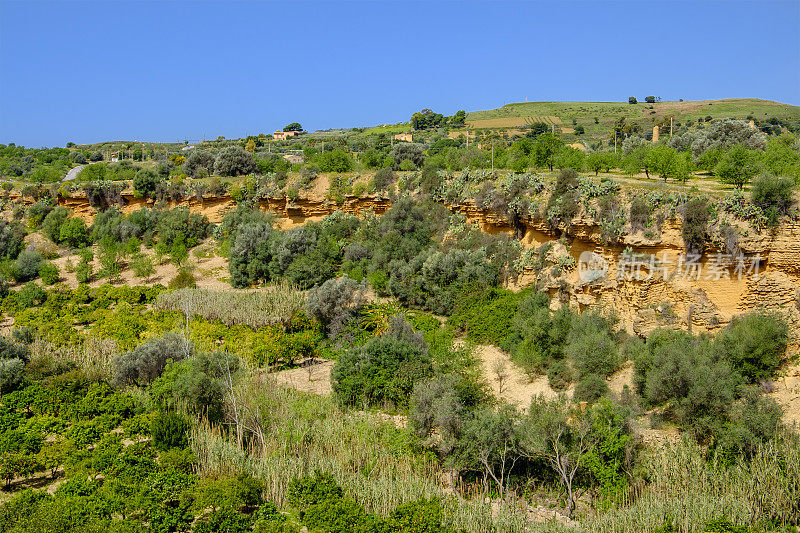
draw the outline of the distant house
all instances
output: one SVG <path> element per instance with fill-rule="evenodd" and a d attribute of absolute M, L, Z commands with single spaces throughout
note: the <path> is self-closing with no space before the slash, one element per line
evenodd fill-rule
<path fill-rule="evenodd" d="M 295 131 L 275 131 L 273 134 L 273 138 L 276 140 L 286 140 L 289 138 L 297 136 L 301 132 Z"/>
<path fill-rule="evenodd" d="M 292 164 L 300 164 L 304 162 L 304 157 L 300 155 L 292 154 L 284 154 L 282 157 L 287 161 Z"/>
<path fill-rule="evenodd" d="M 402 133 L 394 135 L 394 139 L 401 142 L 413 142 L 413 135 L 410 133 Z"/>

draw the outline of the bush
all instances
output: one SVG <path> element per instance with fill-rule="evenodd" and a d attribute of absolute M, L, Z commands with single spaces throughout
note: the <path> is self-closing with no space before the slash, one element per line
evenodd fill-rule
<path fill-rule="evenodd" d="M 60 235 L 62 226 L 68 218 L 69 214 L 67 209 L 61 206 L 57 206 L 47 214 L 42 223 L 42 231 L 50 240 L 57 244 L 61 242 Z"/>
<path fill-rule="evenodd" d="M 446 530 L 442 525 L 443 514 L 441 504 L 438 499 L 433 499 L 429 500 L 422 500 L 401 505 L 392 512 L 389 518 L 389 524 L 393 531 L 413 533 L 444 533 Z"/>
<path fill-rule="evenodd" d="M 22 251 L 24 238 L 26 233 L 24 228 L 21 223 L 0 219 L 0 260 L 11 259 L 16 259 L 20 252 Z"/>
<path fill-rule="evenodd" d="M 151 425 L 151 434 L 153 441 L 153 447 L 161 451 L 165 451 L 174 448 L 185 448 L 188 444 L 188 439 L 187 435 L 190 425 L 188 421 L 183 417 L 175 413 L 160 413 L 153 418 Z"/>
<path fill-rule="evenodd" d="M 780 365 L 787 348 L 788 340 L 788 327 L 786 323 L 775 317 L 755 312 L 742 316 L 734 318 L 731 323 L 717 336 L 716 343 L 725 359 L 750 382 L 754 383 L 759 380 L 771 378 Z"/>
<path fill-rule="evenodd" d="M 50 262 L 45 262 L 40 268 L 39 274 L 42 280 L 45 285 L 52 285 L 58 282 L 60 275 L 58 267 L 54 264 Z"/>
<path fill-rule="evenodd" d="M 114 379 L 118 384 L 143 386 L 149 384 L 161 374 L 169 360 L 180 360 L 190 355 L 193 351 L 192 345 L 187 343 L 178 333 L 167 332 L 161 337 L 150 339 L 138 346 L 132 351 L 123 354 L 114 360 Z"/>
<path fill-rule="evenodd" d="M 701 253 L 704 251 L 708 237 L 709 207 L 707 201 L 703 198 L 693 198 L 684 205 L 684 218 L 682 226 L 682 236 L 687 252 L 694 253 Z"/>
<path fill-rule="evenodd" d="M 373 180 L 374 186 L 376 191 L 383 191 L 387 190 L 389 186 L 397 180 L 397 176 L 391 169 L 387 168 L 382 168 L 377 171 L 374 176 Z"/>
<path fill-rule="evenodd" d="M 366 533 L 378 531 L 376 519 L 364 511 L 362 507 L 350 500 L 344 499 L 325 500 L 306 509 L 303 516 L 303 521 L 311 531 L 324 531 L 328 533 Z"/>
<path fill-rule="evenodd" d="M 15 263 L 13 274 L 16 281 L 21 282 L 26 282 L 38 278 L 43 261 L 43 259 L 37 250 L 27 249 L 20 253 Z"/>
<path fill-rule="evenodd" d="M 23 309 L 31 308 L 40 305 L 47 299 L 47 294 L 40 286 L 33 282 L 29 282 L 19 291 L 15 295 L 17 307 Z"/>
<path fill-rule="evenodd" d="M 556 360 L 549 365 L 547 374 L 550 387 L 558 391 L 566 390 L 574 379 L 572 370 L 566 361 L 562 360 Z"/>
<path fill-rule="evenodd" d="M 763 211 L 767 219 L 769 225 L 773 226 L 777 225 L 780 217 L 787 214 L 793 202 L 793 194 L 794 184 L 791 178 L 785 177 L 777 177 L 769 175 L 762 175 L 755 179 L 752 185 L 751 194 L 752 202 Z"/>
<path fill-rule="evenodd" d="M 196 533 L 244 533 L 252 531 L 253 524 L 253 520 L 250 516 L 242 514 L 235 510 L 231 509 L 219 509 L 212 512 L 208 518 L 199 520 L 196 522 L 192 531 Z"/>
<path fill-rule="evenodd" d="M 504 289 L 494 287 L 481 291 L 469 290 L 462 292 L 456 300 L 453 312 L 447 322 L 458 330 L 463 330 L 469 339 L 476 342 L 492 344 L 499 346 L 503 345 L 510 333 L 513 318 L 517 311 L 520 302 L 529 291 L 521 291 L 517 293 Z"/>
<path fill-rule="evenodd" d="M 229 268 L 231 283 L 234 287 L 241 288 L 247 287 L 260 282 L 265 282 L 271 280 L 270 269 L 270 264 L 272 260 L 272 251 L 271 242 L 274 231 L 267 222 L 252 222 L 240 225 L 233 236 L 233 243 L 230 253 Z"/>
<path fill-rule="evenodd" d="M 59 242 L 67 245 L 72 248 L 79 248 L 88 245 L 90 241 L 89 233 L 85 223 L 82 219 L 75 217 L 68 220 L 60 227 Z"/>
<path fill-rule="evenodd" d="M 331 279 L 326 281 L 321 285 L 309 291 L 305 304 L 305 308 L 308 315 L 318 320 L 333 339 L 339 334 L 349 319 L 354 316 L 363 304 L 364 292 L 364 287 L 345 275 L 339 279 Z"/>
<path fill-rule="evenodd" d="M 606 376 L 612 373 L 619 365 L 620 361 L 616 343 L 610 333 L 610 325 L 605 318 L 587 311 L 572 321 L 572 327 L 567 337 L 564 351 L 566 356 L 572 361 L 581 378 L 591 374 Z"/>
<path fill-rule="evenodd" d="M 183 169 L 186 174 L 191 177 L 196 177 L 205 173 L 210 174 L 213 172 L 215 165 L 215 160 L 212 154 L 204 150 L 194 149 L 187 157 L 183 165 Z"/>
<path fill-rule="evenodd" d="M 289 483 L 287 491 L 287 501 L 294 507 L 301 510 L 318 503 L 328 500 L 338 500 L 343 496 L 343 492 L 331 475 L 317 471 L 313 477 L 309 476 L 301 478 L 296 478 Z"/>
<path fill-rule="evenodd" d="M 195 288 L 197 285 L 196 279 L 191 270 L 185 268 L 181 268 L 173 279 L 169 283 L 167 288 L 171 289 Z"/>
<path fill-rule="evenodd" d="M 352 348 L 341 354 L 332 372 L 333 388 L 339 402 L 343 405 L 356 405 L 360 406 L 381 405 L 407 406 L 415 381 L 424 379 L 432 373 L 432 367 L 429 355 L 418 347 L 407 343 L 388 335 L 383 335 L 369 340 L 364 346 Z"/>
<path fill-rule="evenodd" d="M 575 401 L 584 401 L 592 403 L 609 394 L 609 388 L 604 378 L 596 374 L 590 374 L 582 377 L 575 386 L 574 397 Z"/>
<path fill-rule="evenodd" d="M 136 196 L 143 198 L 151 197 L 156 190 L 161 180 L 155 171 L 151 169 L 140 169 L 136 174 L 133 180 L 133 188 Z"/>
<path fill-rule="evenodd" d="M 632 199 L 630 209 L 630 218 L 631 228 L 635 231 L 643 231 L 648 226 L 652 209 L 648 200 L 644 195 L 637 195 Z"/>
<path fill-rule="evenodd" d="M 222 176 L 236 176 L 253 173 L 256 169 L 256 165 L 252 155 L 240 147 L 236 146 L 231 146 L 220 151 L 215 162 L 215 169 L 218 174 Z"/>

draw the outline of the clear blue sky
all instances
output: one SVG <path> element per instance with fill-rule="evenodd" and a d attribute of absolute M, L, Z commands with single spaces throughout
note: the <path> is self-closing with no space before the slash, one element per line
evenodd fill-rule
<path fill-rule="evenodd" d="M 407 120 L 413 111 L 428 107 L 442 113 L 487 109 L 526 99 L 624 101 L 629 96 L 661 95 L 665 100 L 756 97 L 800 105 L 800 1 L 715 2 L 603 2 L 543 1 L 475 3 L 453 2 L 165 2 L 0 2 L 0 142 L 37 146 L 128 139 L 157 141 L 240 136 L 272 131 L 296 120 L 309 130 L 381 124 Z"/>

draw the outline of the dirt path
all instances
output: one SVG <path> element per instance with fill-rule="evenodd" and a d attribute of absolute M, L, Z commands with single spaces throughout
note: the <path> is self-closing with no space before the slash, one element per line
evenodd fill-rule
<path fill-rule="evenodd" d="M 278 384 L 296 389 L 301 391 L 329 397 L 332 393 L 331 376 L 331 371 L 335 363 L 333 360 L 321 359 L 317 359 L 313 364 L 306 366 L 278 372 L 271 374 Z"/>
<path fill-rule="evenodd" d="M 532 378 L 515 364 L 511 360 L 509 355 L 498 348 L 490 345 L 475 345 L 476 351 L 481 361 L 483 370 L 494 396 L 518 407 L 524 410 L 528 408 L 532 398 L 541 395 L 547 398 L 556 398 L 559 393 L 551 388 L 547 376 L 536 376 Z M 571 397 L 574 387 L 570 387 L 565 393 Z"/>

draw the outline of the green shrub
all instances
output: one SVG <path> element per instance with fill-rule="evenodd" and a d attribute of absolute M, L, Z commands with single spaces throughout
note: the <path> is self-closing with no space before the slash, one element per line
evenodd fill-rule
<path fill-rule="evenodd" d="M 407 406 L 415 381 L 424 379 L 432 373 L 432 364 L 427 351 L 389 335 L 371 338 L 364 346 L 349 349 L 341 354 L 332 372 L 333 388 L 339 402 L 344 405 L 380 405 Z"/>
<path fill-rule="evenodd" d="M 432 499 L 406 503 L 396 508 L 389 517 L 388 524 L 392 531 L 407 533 L 444 533 L 446 530 L 442 525 L 443 514 L 441 504 L 438 499 Z"/>
<path fill-rule="evenodd" d="M 42 223 L 42 231 L 49 239 L 55 243 L 60 243 L 60 233 L 63 225 L 69 217 L 69 212 L 65 207 L 57 206 L 47 214 Z"/>
<path fill-rule="evenodd" d="M 240 513 L 231 509 L 220 509 L 212 512 L 207 519 L 197 521 L 194 526 L 193 531 L 196 533 L 243 533 L 252 531 L 253 521 L 251 517 Z"/>
<path fill-rule="evenodd" d="M 574 376 L 572 370 L 567 362 L 563 360 L 556 360 L 549 365 L 547 373 L 549 385 L 555 390 L 560 391 L 566 390 L 574 379 Z"/>
<path fill-rule="evenodd" d="M 751 194 L 752 202 L 762 210 L 767 219 L 769 225 L 773 226 L 777 225 L 780 217 L 788 213 L 789 209 L 793 203 L 793 192 L 795 184 L 791 178 L 785 177 L 777 177 L 770 175 L 762 175 L 755 179 L 752 185 Z"/>
<path fill-rule="evenodd" d="M 572 326 L 567 338 L 564 350 L 566 355 L 572 362 L 580 377 L 595 374 L 606 376 L 614 372 L 621 362 L 617 348 L 617 344 L 611 335 L 610 326 L 607 320 L 600 316 L 589 312 L 580 315 L 572 321 Z"/>
<path fill-rule="evenodd" d="M 502 346 L 510 334 L 512 320 L 517 311 L 520 301 L 531 291 L 527 289 L 516 293 L 509 290 L 493 287 L 482 291 L 467 290 L 463 292 L 456 301 L 452 315 L 448 319 L 448 324 L 464 332 L 469 339 L 476 342 L 493 344 L 497 346 Z"/>
<path fill-rule="evenodd" d="M 37 250 L 26 249 L 20 253 L 14 265 L 14 269 L 13 273 L 17 282 L 26 282 L 35 279 L 39 276 L 40 270 L 43 263 L 43 259 Z"/>
<path fill-rule="evenodd" d="M 23 226 L 19 222 L 8 221 L 4 219 L 0 221 L 0 260 L 7 259 L 16 259 L 23 247 L 23 243 L 26 232 Z"/>
<path fill-rule="evenodd" d="M 59 279 L 60 273 L 58 267 L 54 264 L 50 262 L 45 262 L 40 268 L 39 274 L 42 280 L 45 285 L 51 285 L 56 283 Z"/>
<path fill-rule="evenodd" d="M 367 514 L 361 506 L 351 500 L 343 499 L 323 500 L 307 508 L 303 515 L 303 523 L 312 531 L 324 531 L 328 533 L 370 533 L 378 530 L 379 521 Z"/>
<path fill-rule="evenodd" d="M 342 490 L 331 475 L 317 471 L 314 475 L 295 479 L 289 483 L 287 491 L 287 500 L 292 506 L 302 510 L 312 505 L 328 500 L 337 500 L 342 498 L 343 492 Z"/>
<path fill-rule="evenodd" d="M 174 448 L 185 448 L 188 444 L 188 439 L 187 435 L 190 425 L 188 421 L 180 415 L 168 412 L 164 413 L 162 412 L 153 418 L 151 425 L 151 434 L 153 441 L 153 447 L 158 450 L 165 451 Z"/>
<path fill-rule="evenodd" d="M 780 319 L 772 316 L 754 312 L 746 315 L 734 318 L 731 323 L 717 336 L 716 343 L 725 359 L 750 382 L 755 384 L 758 380 L 772 378 L 775 372 L 780 365 L 787 348 L 788 338 L 788 325 Z"/>
<path fill-rule="evenodd" d="M 708 202 L 703 198 L 693 198 L 686 203 L 684 207 L 684 218 L 682 226 L 682 237 L 687 251 L 693 253 L 701 253 L 704 251 L 708 237 L 709 207 Z"/>
<path fill-rule="evenodd" d="M 596 374 L 589 374 L 581 377 L 575 387 L 574 394 L 575 401 L 584 401 L 592 403 L 609 394 L 609 388 L 604 378 Z"/>
<path fill-rule="evenodd" d="M 173 279 L 169 281 L 168 288 L 171 289 L 195 288 L 197 285 L 196 279 L 190 269 L 181 268 Z"/>

